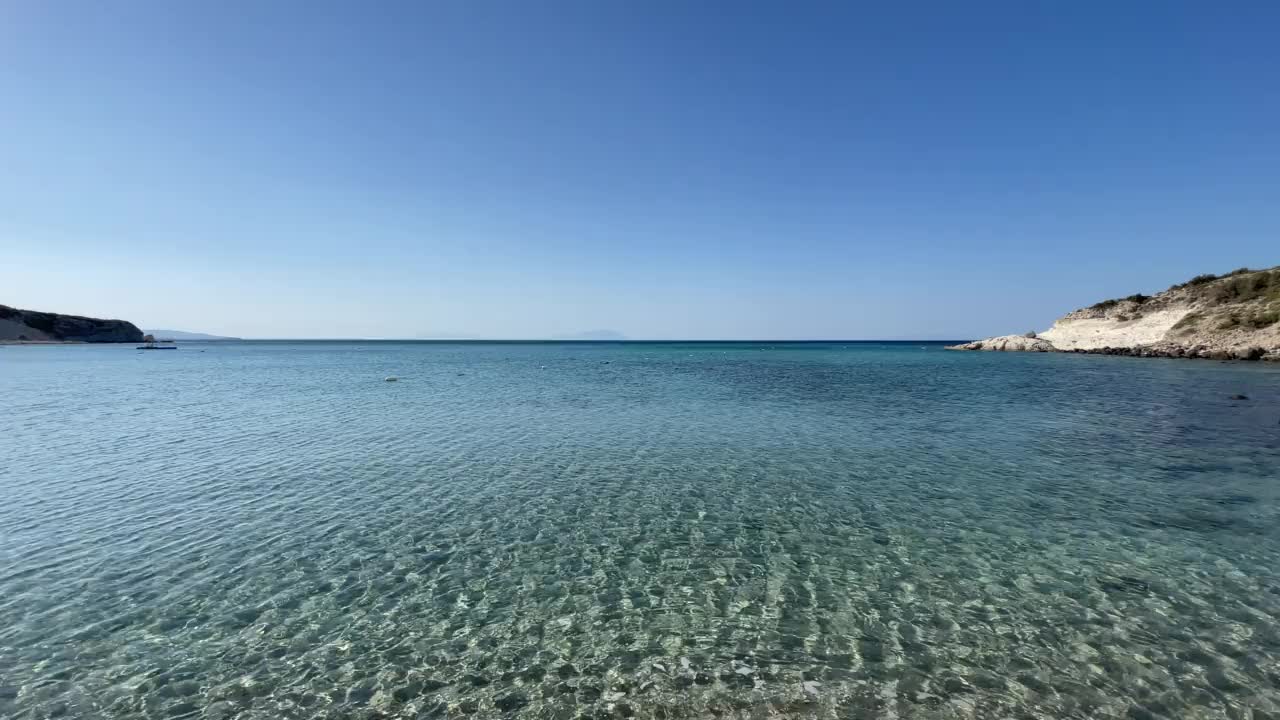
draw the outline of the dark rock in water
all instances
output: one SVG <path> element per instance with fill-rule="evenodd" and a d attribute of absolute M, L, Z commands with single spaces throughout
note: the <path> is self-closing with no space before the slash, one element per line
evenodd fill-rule
<path fill-rule="evenodd" d="M 1175 511 L 1162 516 L 1147 518 L 1143 524 L 1148 527 L 1162 529 L 1176 529 L 1202 533 L 1225 532 L 1240 534 L 1251 534 L 1255 531 L 1252 523 L 1233 514 L 1221 514 L 1189 508 L 1181 511 Z"/>
<path fill-rule="evenodd" d="M 419 707 L 418 718 L 442 718 L 447 716 L 448 706 L 444 700 L 440 699 L 435 699 Z"/>
<path fill-rule="evenodd" d="M 512 692 L 495 700 L 495 706 L 501 711 L 505 713 L 513 713 L 528 704 L 529 700 L 526 696 L 518 692 Z"/>
<path fill-rule="evenodd" d="M 1099 580 L 1099 584 L 1106 592 L 1114 592 L 1135 593 L 1142 594 L 1150 591 L 1150 585 L 1146 581 L 1129 576 L 1118 576 L 1111 578 L 1107 578 Z"/>
<path fill-rule="evenodd" d="M 126 321 L 94 318 L 26 310 L 0 305 L 0 340 L 67 341 L 92 343 L 143 342 L 144 334 L 138 327 Z"/>
<path fill-rule="evenodd" d="M 393 691 L 392 695 L 394 700 L 400 703 L 406 703 L 417 697 L 420 692 L 420 686 L 415 683 L 411 683 L 407 685 L 396 687 Z"/>
<path fill-rule="evenodd" d="M 1248 396 L 1241 394 L 1234 394 L 1230 396 L 1230 399 L 1235 400 L 1248 400 Z"/>
<path fill-rule="evenodd" d="M 859 654 L 865 662 L 884 662 L 885 658 L 885 653 L 884 644 L 878 640 L 870 639 L 862 639 L 858 643 Z"/>
<path fill-rule="evenodd" d="M 435 551 L 431 551 L 423 554 L 419 559 L 420 562 L 428 566 L 438 565 L 447 562 L 451 557 L 451 553 Z"/>
<path fill-rule="evenodd" d="M 1217 505 L 1229 506 L 1246 505 L 1256 503 L 1258 499 L 1250 495 L 1236 494 L 1231 495 L 1224 495 L 1213 500 Z"/>
<path fill-rule="evenodd" d="M 1238 692 L 1246 686 L 1241 681 L 1232 676 L 1231 672 L 1221 667 L 1210 667 L 1205 677 L 1213 687 L 1224 692 Z M 1257 713 L 1250 713 L 1255 717 L 1257 717 Z"/>
<path fill-rule="evenodd" d="M 429 678 L 421 681 L 420 686 L 420 692 L 427 693 L 436 691 L 447 686 L 448 683 L 438 680 Z"/>
<path fill-rule="evenodd" d="M 1266 353 L 1265 349 L 1261 347 L 1250 347 L 1246 348 L 1240 348 L 1234 352 L 1236 359 L 1250 361 L 1255 361 L 1261 359 Z"/>

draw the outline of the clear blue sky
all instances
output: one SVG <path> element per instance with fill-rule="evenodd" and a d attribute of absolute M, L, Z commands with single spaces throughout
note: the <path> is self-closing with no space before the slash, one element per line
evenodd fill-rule
<path fill-rule="evenodd" d="M 936 2 L 872 3 L 612 2 L 76 2 L 7 0 L 0 10 L 0 303 L 128 318 L 142 325 L 259 337 L 466 335 L 533 338 L 607 327 L 637 338 L 953 338 L 1044 328 L 1058 314 L 1106 297 L 1159 289 L 1197 273 L 1280 263 L 1280 4 L 1273 2 Z"/>

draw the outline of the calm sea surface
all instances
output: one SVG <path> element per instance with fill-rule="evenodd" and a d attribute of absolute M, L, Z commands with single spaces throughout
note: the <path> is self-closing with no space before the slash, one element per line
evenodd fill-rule
<path fill-rule="evenodd" d="M 176 353 L 87 346 L 0 348 L 0 716 L 7 718 L 398 718 L 402 717 L 643 718 L 1270 718 L 1280 716 L 1280 366 L 1062 355 L 953 353 L 925 344 L 493 344 L 317 343 L 186 343 Z"/>

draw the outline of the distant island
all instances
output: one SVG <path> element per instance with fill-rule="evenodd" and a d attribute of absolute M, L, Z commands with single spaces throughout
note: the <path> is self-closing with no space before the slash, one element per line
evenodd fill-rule
<path fill-rule="evenodd" d="M 509 340 L 529 341 L 533 340 L 570 341 L 625 341 L 630 338 L 614 330 L 604 329 L 598 329 L 574 333 L 553 335 L 548 338 L 542 337 L 489 337 L 463 332 L 444 331 L 424 332 L 419 333 L 412 339 L 421 340 L 454 341 L 484 341 L 489 342 Z"/>
<path fill-rule="evenodd" d="M 597 329 L 571 334 L 554 336 L 552 339 L 556 340 L 577 341 L 624 341 L 628 339 L 625 335 L 613 330 L 603 329 Z"/>
<path fill-rule="evenodd" d="M 134 343 L 143 341 L 144 333 L 135 325 L 124 320 L 96 318 L 20 309 L 0 304 L 0 343 Z"/>
<path fill-rule="evenodd" d="M 1050 352 L 1073 352 L 1136 356 L 1280 361 L 1280 266 L 1262 270 L 1244 268 L 1222 275 L 1202 274 L 1150 297 L 1140 293 L 1123 298 L 1105 300 L 1062 316 L 1047 331 L 995 337 L 954 346 L 948 349 L 963 350 Z"/>
<path fill-rule="evenodd" d="M 221 336 L 195 332 L 161 329 L 151 329 L 144 332 L 160 340 L 207 341 L 232 341 L 241 340 L 241 338 L 228 336 Z"/>

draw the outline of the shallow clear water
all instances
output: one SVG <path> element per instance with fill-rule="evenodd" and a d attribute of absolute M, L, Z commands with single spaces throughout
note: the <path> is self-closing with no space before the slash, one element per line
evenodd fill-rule
<path fill-rule="evenodd" d="M 0 361 L 0 716 L 125 718 L 622 717 L 1155 717 L 1256 718 L 1280 715 L 1280 367 L 1065 355 L 949 353 L 934 345 L 191 343 L 176 352 L 150 353 L 119 347 L 3 347 Z"/>

